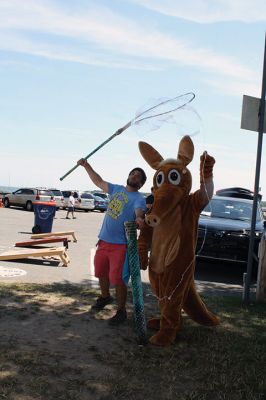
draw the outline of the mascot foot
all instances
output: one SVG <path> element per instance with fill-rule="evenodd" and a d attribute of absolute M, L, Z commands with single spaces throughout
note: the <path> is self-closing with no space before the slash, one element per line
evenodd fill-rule
<path fill-rule="evenodd" d="M 160 346 L 167 346 L 171 344 L 175 341 L 176 335 L 176 330 L 172 329 L 163 329 L 165 330 L 161 330 L 150 338 L 149 341 L 152 344 Z"/>
<path fill-rule="evenodd" d="M 160 323 L 161 319 L 159 317 L 157 318 L 153 318 L 148 320 L 147 325 L 147 326 L 149 329 L 158 330 L 160 329 Z"/>

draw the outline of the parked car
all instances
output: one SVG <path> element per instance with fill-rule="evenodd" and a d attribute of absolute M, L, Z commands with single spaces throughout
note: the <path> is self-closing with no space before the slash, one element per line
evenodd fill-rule
<path fill-rule="evenodd" d="M 77 206 L 75 202 L 75 209 L 79 210 L 83 210 L 86 212 L 87 212 L 94 209 L 95 207 L 95 200 L 93 195 L 89 193 L 85 192 L 81 192 L 80 197 L 79 196 Z"/>
<path fill-rule="evenodd" d="M 53 197 L 56 203 L 56 207 L 57 209 L 65 207 L 64 206 L 64 197 L 61 191 L 61 190 L 56 189 L 52 188 L 47 189 L 53 194 Z"/>
<path fill-rule="evenodd" d="M 22 207 L 29 211 L 33 211 L 33 202 L 52 201 L 53 199 L 53 193 L 47 189 L 35 188 L 21 188 L 13 192 L 6 194 L 3 199 L 4 206 L 7 208 L 11 206 Z"/>
<path fill-rule="evenodd" d="M 102 198 L 109 202 L 109 194 L 102 192 L 93 192 L 92 194 L 95 196 L 101 197 Z"/>
<path fill-rule="evenodd" d="M 105 212 L 107 209 L 108 205 L 108 201 L 105 199 L 99 196 L 93 195 L 94 199 L 94 210 L 97 210 L 101 212 Z"/>
<path fill-rule="evenodd" d="M 243 197 L 240 196 L 242 188 L 232 188 L 236 190 L 224 190 L 216 192 L 216 194 L 202 212 L 199 219 L 198 236 L 196 252 L 197 258 L 201 259 L 218 260 L 238 263 L 243 265 L 247 263 L 249 246 L 251 224 L 253 200 L 253 193 L 249 191 L 242 192 Z M 254 257 L 256 264 L 258 260 L 258 246 L 262 235 L 265 235 L 266 223 L 264 221 L 260 201 L 258 201 L 254 245 Z M 227 196 L 223 196 L 226 192 Z"/>
<path fill-rule="evenodd" d="M 84 192 L 76 190 L 70 190 L 64 191 L 63 189 L 62 193 L 64 197 L 64 204 L 63 208 L 66 209 L 68 205 L 68 200 L 71 193 L 72 192 L 73 192 L 73 196 L 75 199 L 75 210 L 83 210 L 87 212 L 94 209 L 94 199 L 93 195 L 87 192 Z"/>

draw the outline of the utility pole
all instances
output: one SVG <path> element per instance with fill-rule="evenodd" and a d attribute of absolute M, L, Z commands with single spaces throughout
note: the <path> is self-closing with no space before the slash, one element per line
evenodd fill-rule
<path fill-rule="evenodd" d="M 263 69 L 262 86 L 261 97 L 259 101 L 259 111 L 257 116 L 258 120 L 258 125 L 257 129 L 252 129 L 258 132 L 257 155 L 256 166 L 253 203 L 252 214 L 251 226 L 249 247 L 248 256 L 247 271 L 244 275 L 244 287 L 243 300 L 245 304 L 248 304 L 250 300 L 250 284 L 252 272 L 254 243 L 256 223 L 257 206 L 260 174 L 261 160 L 262 147 L 264 128 L 265 107 L 266 85 L 266 35 L 265 35 L 264 58 Z M 242 117 L 242 122 L 241 126 L 244 129 L 249 129 L 251 128 L 245 128 Z"/>

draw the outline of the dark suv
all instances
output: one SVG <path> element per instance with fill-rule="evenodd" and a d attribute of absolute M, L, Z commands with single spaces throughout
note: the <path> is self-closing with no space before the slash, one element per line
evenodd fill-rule
<path fill-rule="evenodd" d="M 245 264 L 247 263 L 249 246 L 253 201 L 254 193 L 244 188 L 229 188 L 217 191 L 215 195 L 201 213 L 199 221 L 196 255 L 198 258 Z M 260 194 L 258 198 L 256 221 L 254 247 L 254 254 L 255 266 L 258 261 L 258 248 L 262 235 L 265 235 L 266 220 L 264 222 L 260 200 L 261 200 Z"/>
<path fill-rule="evenodd" d="M 36 188 L 21 188 L 13 192 L 6 194 L 3 199 L 3 203 L 6 208 L 11 206 L 22 207 L 29 211 L 33 211 L 33 202 L 44 201 L 52 201 L 54 200 L 52 192 L 46 189 Z"/>

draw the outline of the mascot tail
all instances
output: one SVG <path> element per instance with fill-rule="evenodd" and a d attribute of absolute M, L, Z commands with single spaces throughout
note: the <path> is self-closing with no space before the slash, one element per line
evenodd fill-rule
<path fill-rule="evenodd" d="M 220 322 L 219 318 L 209 311 L 199 295 L 196 290 L 194 283 L 192 283 L 188 292 L 186 300 L 184 303 L 183 308 L 189 317 L 196 322 L 202 325 L 211 326 L 218 325 Z"/>

